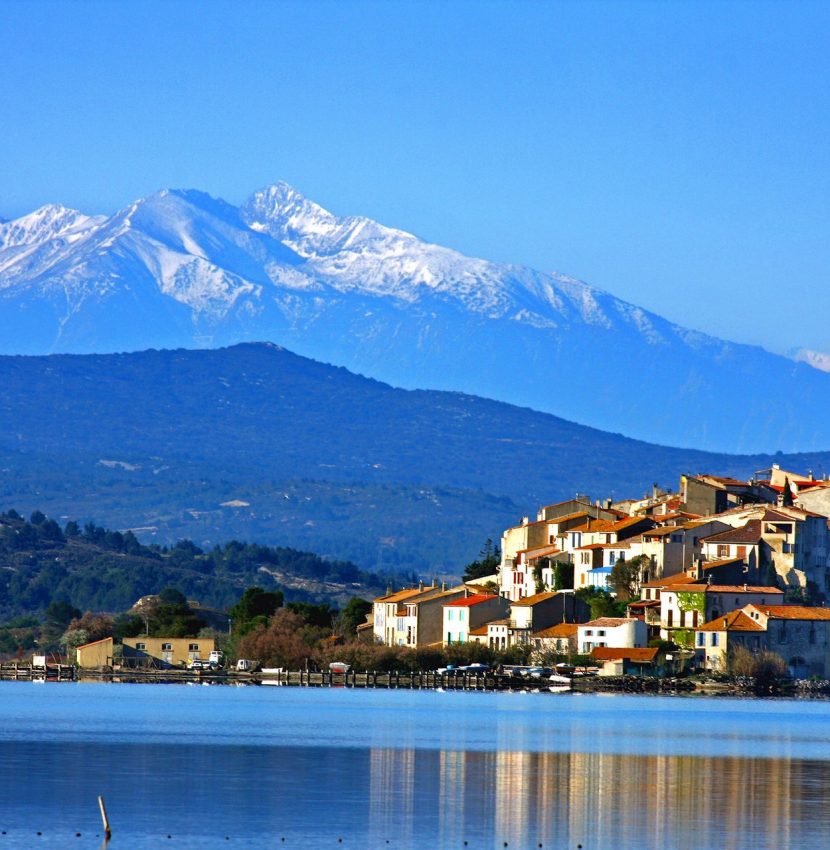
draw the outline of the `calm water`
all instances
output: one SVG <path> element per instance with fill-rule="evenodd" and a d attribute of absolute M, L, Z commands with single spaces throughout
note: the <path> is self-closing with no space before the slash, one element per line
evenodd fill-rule
<path fill-rule="evenodd" d="M 649 849 L 824 848 L 830 839 L 830 703 L 696 698 L 316 690 L 290 688 L 30 683 L 1 682 L 0 699 L 0 848 L 98 848 L 102 842 L 96 795 L 105 794 L 114 833 L 110 849 L 268 847 L 379 850 L 383 848 L 518 848 Z"/>

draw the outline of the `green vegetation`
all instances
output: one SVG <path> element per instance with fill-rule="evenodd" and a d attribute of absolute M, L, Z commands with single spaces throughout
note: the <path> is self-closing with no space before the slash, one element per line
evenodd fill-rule
<path fill-rule="evenodd" d="M 359 570 L 353 563 L 322 558 L 314 554 L 283 547 L 270 547 L 233 541 L 204 550 L 190 541 L 180 541 L 171 547 L 142 545 L 131 532 L 112 531 L 88 522 L 82 527 L 71 521 L 62 530 L 57 523 L 36 511 L 28 522 L 13 510 L 0 515 L 0 617 L 10 618 L 25 614 L 48 614 L 50 639 L 57 639 L 82 611 L 125 611 L 140 598 L 174 586 L 184 599 L 197 599 L 206 606 L 222 610 L 236 602 L 245 587 L 262 584 L 264 591 L 279 593 L 296 602 L 330 604 L 333 599 L 347 599 L 364 587 L 369 596 L 381 592 L 389 579 Z M 188 614 L 172 600 L 167 600 L 168 608 L 156 612 L 159 622 L 178 631 L 189 630 Z M 129 622 L 118 627 L 125 634 L 137 627 Z"/>
<path fill-rule="evenodd" d="M 501 553 L 498 545 L 494 545 L 492 540 L 488 537 L 479 553 L 478 559 L 467 564 L 463 570 L 462 581 L 467 582 L 473 582 L 480 578 L 492 575 L 497 572 L 501 561 Z"/>
<path fill-rule="evenodd" d="M 620 558 L 612 568 L 607 582 L 617 594 L 620 600 L 625 601 L 633 599 L 637 597 L 640 585 L 643 567 L 649 565 L 649 558 L 643 554 L 630 559 Z"/>
<path fill-rule="evenodd" d="M 601 617 L 625 617 L 625 603 L 617 600 L 606 590 L 593 587 L 584 587 L 575 591 L 575 596 L 590 606 L 592 619 L 597 619 Z"/>

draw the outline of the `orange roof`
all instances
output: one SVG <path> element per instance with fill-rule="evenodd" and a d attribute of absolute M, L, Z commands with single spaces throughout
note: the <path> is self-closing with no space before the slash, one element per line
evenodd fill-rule
<path fill-rule="evenodd" d="M 427 591 L 435 590 L 435 587 L 427 587 L 423 588 L 413 588 L 403 589 L 385 596 L 376 599 L 375 601 L 388 603 L 399 602 L 421 594 Z"/>
<path fill-rule="evenodd" d="M 571 623 L 560 623 L 533 633 L 533 637 L 540 638 L 569 638 L 575 636 L 578 630 L 578 625 Z"/>
<path fill-rule="evenodd" d="M 673 525 L 668 526 L 663 526 L 643 532 L 643 537 L 656 537 L 665 536 L 677 531 L 681 530 L 681 526 Z"/>
<path fill-rule="evenodd" d="M 488 632 L 488 625 L 486 624 L 484 625 L 468 631 L 469 636 L 487 636 Z"/>
<path fill-rule="evenodd" d="M 521 599 L 511 603 L 512 607 L 528 607 L 552 598 L 558 595 L 558 592 L 554 591 L 547 592 L 542 592 Z"/>
<path fill-rule="evenodd" d="M 550 518 L 545 522 L 552 523 L 558 523 L 584 517 L 593 516 L 587 511 L 581 511 L 568 514 L 563 516 Z"/>
<path fill-rule="evenodd" d="M 658 653 L 658 647 L 642 648 L 624 648 L 602 647 L 594 647 L 591 652 L 591 658 L 596 661 L 611 661 L 624 660 L 639 663 L 650 663 L 654 661 Z"/>
<path fill-rule="evenodd" d="M 801 620 L 817 620 L 830 621 L 830 608 L 812 607 L 797 605 L 787 605 L 769 606 L 756 603 L 746 607 L 753 608 L 772 619 Z"/>
<path fill-rule="evenodd" d="M 742 610 L 735 610 L 723 616 L 714 619 L 697 627 L 696 631 L 712 632 L 729 631 L 764 631 L 764 627 L 752 619 Z"/>
<path fill-rule="evenodd" d="M 499 598 L 494 594 L 475 594 L 473 595 L 446 603 L 444 607 L 469 607 L 494 599 Z"/>
<path fill-rule="evenodd" d="M 602 617 L 580 625 L 586 627 L 615 627 L 632 622 L 631 618 L 622 618 Z"/>
<path fill-rule="evenodd" d="M 691 583 L 684 585 L 676 585 L 669 588 L 674 592 L 710 592 L 733 593 L 757 593 L 772 594 L 779 596 L 783 596 L 783 591 L 775 587 L 734 585 L 698 584 Z"/>
<path fill-rule="evenodd" d="M 642 584 L 641 588 L 661 588 L 675 585 L 679 583 L 688 584 L 692 584 L 696 581 L 690 578 L 684 571 L 679 573 L 670 575 L 663 578 Z"/>

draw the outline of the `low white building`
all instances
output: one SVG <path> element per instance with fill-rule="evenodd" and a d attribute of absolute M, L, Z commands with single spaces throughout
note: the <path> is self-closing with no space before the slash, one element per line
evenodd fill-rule
<path fill-rule="evenodd" d="M 623 648 L 646 647 L 648 639 L 647 627 L 644 621 L 638 619 L 603 617 L 578 626 L 577 635 L 578 650 L 580 654 L 590 654 L 595 647 L 604 647 Z"/>

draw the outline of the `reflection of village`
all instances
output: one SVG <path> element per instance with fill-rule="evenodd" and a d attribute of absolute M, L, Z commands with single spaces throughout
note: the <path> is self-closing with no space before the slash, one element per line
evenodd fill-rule
<path fill-rule="evenodd" d="M 551 847 L 611 848 L 618 845 L 663 848 L 736 847 L 789 847 L 783 828 L 796 837 L 826 821 L 822 800 L 809 789 L 829 787 L 830 765 L 823 761 L 663 755 L 638 756 L 595 753 L 483 752 L 375 749 L 370 752 L 370 846 L 380 846 L 392 835 L 398 847 L 416 846 L 417 838 L 434 831 L 442 847 L 461 847 L 466 840 L 472 846 Z"/>
<path fill-rule="evenodd" d="M 403 589 L 376 599 L 369 620 L 360 630 L 389 646 L 434 647 L 476 642 L 498 650 L 521 645 L 531 650 L 537 664 L 548 655 L 588 655 L 607 674 L 677 672 L 678 664 L 722 671 L 734 647 L 778 653 L 796 677 L 830 675 L 830 608 L 823 607 L 830 590 L 830 482 L 774 466 L 745 481 L 714 475 L 682 475 L 677 493 L 656 488 L 642 499 L 591 501 L 583 496 L 541 508 L 533 522 L 527 517 L 503 533 L 498 572 L 455 587 L 434 585 Z M 625 615 L 592 618 L 585 593 L 608 591 L 627 604 Z M 617 581 L 623 564 L 627 564 L 629 584 L 623 592 Z"/>

